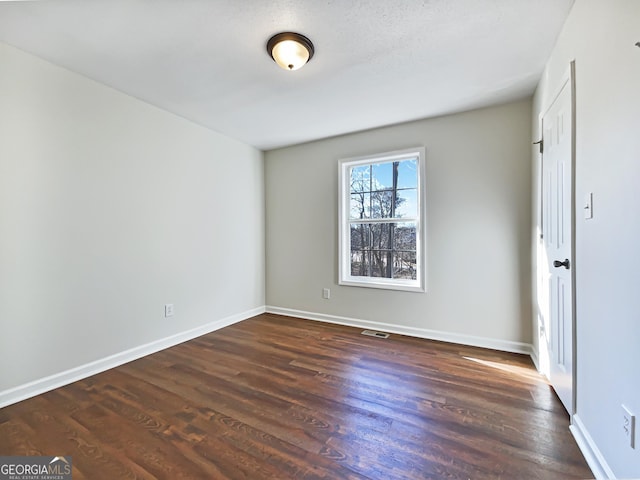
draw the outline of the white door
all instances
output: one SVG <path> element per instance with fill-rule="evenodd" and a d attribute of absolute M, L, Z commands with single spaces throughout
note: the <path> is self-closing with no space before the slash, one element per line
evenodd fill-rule
<path fill-rule="evenodd" d="M 548 293 L 547 311 L 545 315 L 547 348 L 549 355 L 549 380 L 570 415 L 574 413 L 574 382 L 573 359 L 574 344 L 573 311 L 573 283 L 572 279 L 573 259 L 573 175 L 572 171 L 573 159 L 572 81 L 567 80 L 542 120 L 543 144 L 542 160 L 543 186 L 542 196 L 543 218 L 543 239 L 546 261 L 543 283 Z"/>

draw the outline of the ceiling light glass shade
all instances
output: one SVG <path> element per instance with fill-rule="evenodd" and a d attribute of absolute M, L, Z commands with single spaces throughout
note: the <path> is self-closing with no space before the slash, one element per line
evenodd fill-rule
<path fill-rule="evenodd" d="M 314 48 L 311 42 L 308 38 L 296 33 L 290 32 L 283 32 L 272 37 L 267 44 L 267 51 L 278 65 L 284 69 L 289 70 L 297 70 L 307 63 L 312 57 L 314 52 Z"/>
<path fill-rule="evenodd" d="M 309 51 L 302 45 L 292 40 L 286 40 L 280 42 L 275 45 L 272 51 L 272 55 L 277 64 L 283 68 L 290 70 L 296 70 L 303 66 L 309 59 Z"/>

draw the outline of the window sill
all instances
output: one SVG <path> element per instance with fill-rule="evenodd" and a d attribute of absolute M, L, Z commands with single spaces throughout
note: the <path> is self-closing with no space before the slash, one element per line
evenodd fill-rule
<path fill-rule="evenodd" d="M 427 290 L 416 281 L 385 281 L 377 278 L 373 279 L 357 279 L 353 278 L 338 281 L 339 285 L 348 286 L 371 288 L 419 293 L 425 293 Z"/>

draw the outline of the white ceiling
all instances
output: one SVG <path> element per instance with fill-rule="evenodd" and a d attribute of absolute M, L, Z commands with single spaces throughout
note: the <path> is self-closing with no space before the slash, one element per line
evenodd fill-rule
<path fill-rule="evenodd" d="M 326 137 L 518 99 L 532 94 L 573 0 L 44 0 L 40 1 L 0 1 L 0 40 L 219 132 L 264 150 Z M 315 45 L 315 57 L 303 69 L 290 73 L 278 67 L 266 53 L 266 40 L 279 31 L 296 31 L 309 37 Z"/>

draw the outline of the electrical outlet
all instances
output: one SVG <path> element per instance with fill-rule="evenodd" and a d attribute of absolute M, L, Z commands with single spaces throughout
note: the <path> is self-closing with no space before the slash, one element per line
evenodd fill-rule
<path fill-rule="evenodd" d="M 164 309 L 165 313 L 165 317 L 170 317 L 174 315 L 174 305 L 172 304 L 165 304 Z"/>
<path fill-rule="evenodd" d="M 631 448 L 635 448 L 635 422 L 636 418 L 634 414 L 624 405 L 622 405 L 623 415 L 622 419 L 623 425 L 623 430 L 624 434 L 628 441 Z"/>
<path fill-rule="evenodd" d="M 330 289 L 328 288 L 324 288 L 323 291 L 323 298 L 326 299 L 330 299 Z"/>
<path fill-rule="evenodd" d="M 587 193 L 586 195 L 585 193 L 583 204 L 584 202 L 583 210 L 585 219 L 592 219 L 593 217 L 593 194 L 591 193 Z"/>

